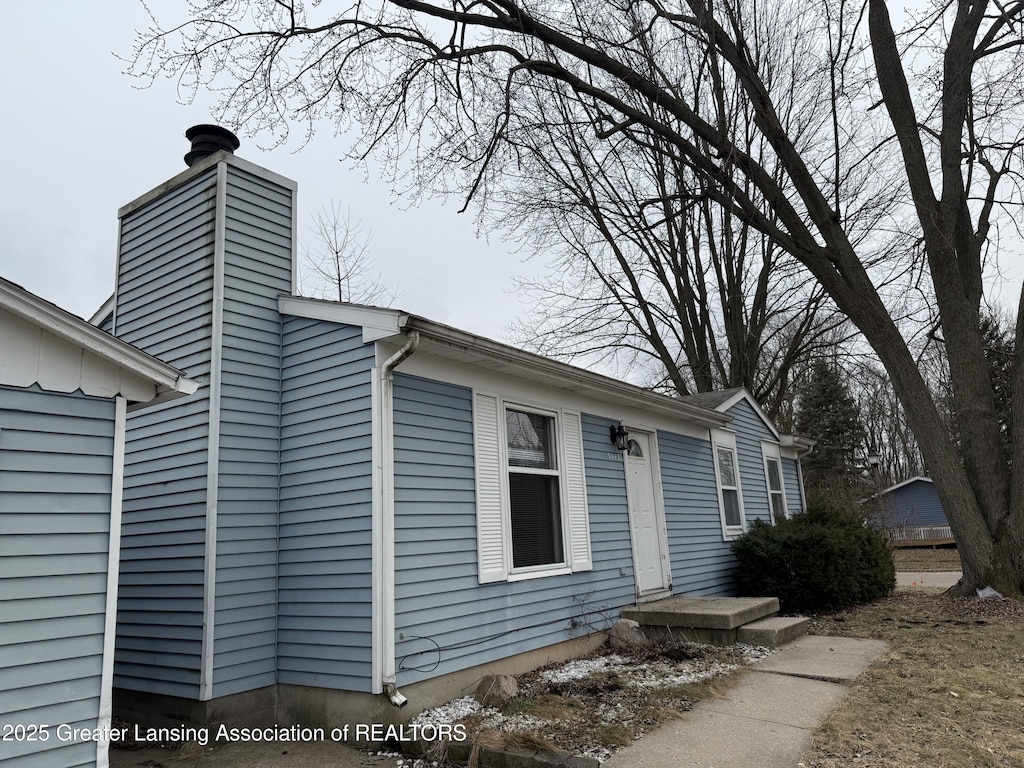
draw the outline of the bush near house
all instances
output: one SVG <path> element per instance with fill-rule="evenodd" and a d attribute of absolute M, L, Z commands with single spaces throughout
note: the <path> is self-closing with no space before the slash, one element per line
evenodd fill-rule
<path fill-rule="evenodd" d="M 895 569 L 890 548 L 883 536 L 857 516 L 828 507 L 812 507 L 806 512 L 778 522 L 774 527 L 757 520 L 747 533 L 733 543 L 733 550 L 739 562 L 737 577 L 741 594 L 778 596 L 783 611 L 830 611 L 881 598 L 891 593 L 895 586 Z"/>

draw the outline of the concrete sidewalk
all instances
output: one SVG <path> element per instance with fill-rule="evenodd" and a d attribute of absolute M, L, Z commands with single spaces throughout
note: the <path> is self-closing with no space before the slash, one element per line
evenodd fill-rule
<path fill-rule="evenodd" d="M 938 588 L 947 589 L 955 585 L 962 578 L 962 573 L 946 571 L 921 572 L 901 571 L 896 574 L 898 586 L 917 588 Z"/>
<path fill-rule="evenodd" d="M 811 734 L 824 717 L 838 704 L 848 691 L 848 685 L 886 648 L 883 641 L 834 637 L 805 636 L 751 667 L 726 698 L 701 702 L 690 712 L 687 720 L 668 724 L 617 753 L 603 764 L 604 768 L 751 768 L 794 768 L 810 744 Z"/>

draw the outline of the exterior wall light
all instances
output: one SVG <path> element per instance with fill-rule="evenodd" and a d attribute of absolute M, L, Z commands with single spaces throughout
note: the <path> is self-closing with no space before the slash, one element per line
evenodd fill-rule
<path fill-rule="evenodd" d="M 610 428 L 610 439 L 619 451 L 628 449 L 629 435 L 622 425 L 612 425 Z"/>

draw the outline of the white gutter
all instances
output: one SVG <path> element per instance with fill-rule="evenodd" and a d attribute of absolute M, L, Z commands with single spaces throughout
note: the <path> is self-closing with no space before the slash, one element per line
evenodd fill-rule
<path fill-rule="evenodd" d="M 378 422 L 380 426 L 381 468 L 379 527 L 377 540 L 379 547 L 379 572 L 379 577 L 374 579 L 374 585 L 379 591 L 375 604 L 378 608 L 375 621 L 380 640 L 375 645 L 379 654 L 377 666 L 380 676 L 380 687 L 395 707 L 404 707 L 408 700 L 396 688 L 395 621 L 395 564 L 394 447 L 393 371 L 416 351 L 420 340 L 419 333 L 414 330 L 408 333 L 406 344 L 382 365 L 379 372 L 380 390 Z"/>
<path fill-rule="evenodd" d="M 607 402 L 629 405 L 654 413 L 687 420 L 699 426 L 721 427 L 731 423 L 731 417 L 711 409 L 687 403 L 677 398 L 655 393 L 621 381 L 420 317 L 396 310 L 340 303 L 294 296 L 281 296 L 279 300 L 279 311 L 284 314 L 360 326 L 364 329 L 364 342 L 394 338 L 413 329 L 419 331 L 423 340 L 437 346 L 431 352 L 494 370 L 589 396 Z"/>
<path fill-rule="evenodd" d="M 614 397 L 616 402 L 627 403 L 647 411 L 685 419 L 697 425 L 709 427 L 724 427 L 733 420 L 729 415 L 710 409 L 692 405 L 677 398 L 658 394 L 612 378 L 550 359 L 539 355 L 416 316 L 410 316 L 406 327 L 416 329 L 431 342 L 477 359 L 488 359 L 498 361 L 532 374 L 531 378 L 564 388 L 567 380 L 575 384 L 570 389 L 606 400 L 609 395 Z"/>

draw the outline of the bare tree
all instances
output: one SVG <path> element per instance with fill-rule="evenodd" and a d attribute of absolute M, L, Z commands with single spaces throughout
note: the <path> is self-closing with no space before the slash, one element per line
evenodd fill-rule
<path fill-rule="evenodd" d="M 373 262 L 370 250 L 370 236 L 362 233 L 361 224 L 352 222 L 350 212 L 343 212 L 339 203 L 333 202 L 328 206 L 324 206 L 319 213 L 313 216 L 313 244 L 302 246 L 302 265 L 304 269 L 300 279 L 302 293 L 311 297 L 345 302 L 387 306 L 397 298 L 397 294 L 383 282 L 381 275 L 373 271 Z"/>
<path fill-rule="evenodd" d="M 651 384 L 682 395 L 744 385 L 776 418 L 792 398 L 792 377 L 818 347 L 836 343 L 832 333 L 847 323 L 797 261 L 728 210 L 716 205 L 703 189 L 706 181 L 693 173 L 672 146 L 651 136 L 654 146 L 619 141 L 610 152 L 587 126 L 570 119 L 572 105 L 549 89 L 532 88 L 534 117 L 528 130 L 519 131 L 515 141 L 520 153 L 517 172 L 492 193 L 488 224 L 515 231 L 535 258 L 546 258 L 549 274 L 519 286 L 536 299 L 532 310 L 512 328 L 517 342 L 550 356 L 606 363 L 612 358 L 622 368 L 655 363 Z"/>
<path fill-rule="evenodd" d="M 1024 1 L 951 0 L 934 3 L 895 30 L 885 0 L 850 6 L 843 0 L 803 3 L 760 0 L 561 0 L 557 2 L 510 0 L 384 0 L 339 11 L 282 0 L 197 3 L 189 25 L 142 35 L 136 54 L 138 72 L 173 75 L 196 86 L 227 81 L 223 117 L 240 129 L 282 131 L 291 119 L 315 121 L 326 114 L 359 122 L 365 141 L 354 150 L 397 161 L 411 148 L 414 180 L 426 187 L 487 200 L 491 189 L 519 159 L 515 136 L 533 119 L 518 97 L 525 84 L 536 83 L 561 93 L 574 108 L 571 116 L 608 143 L 668 144 L 704 183 L 705 195 L 801 263 L 872 346 L 891 379 L 932 473 L 965 563 L 961 592 L 987 585 L 1020 597 L 1024 585 L 1024 462 L 1010 460 L 1024 449 L 1024 398 L 1013 400 L 1011 450 L 1004 444 L 979 328 L 984 269 L 993 227 L 1014 224 L 1005 209 L 1021 203 Z M 884 260 L 892 233 L 910 232 L 924 257 L 948 358 L 959 443 L 951 438 L 905 339 L 884 302 Z M 736 92 L 752 118 L 743 127 L 763 139 L 765 158 L 746 150 L 722 98 Z M 1017 312 L 1011 385 L 1018 392 L 1023 378 L 1024 301 Z"/>

